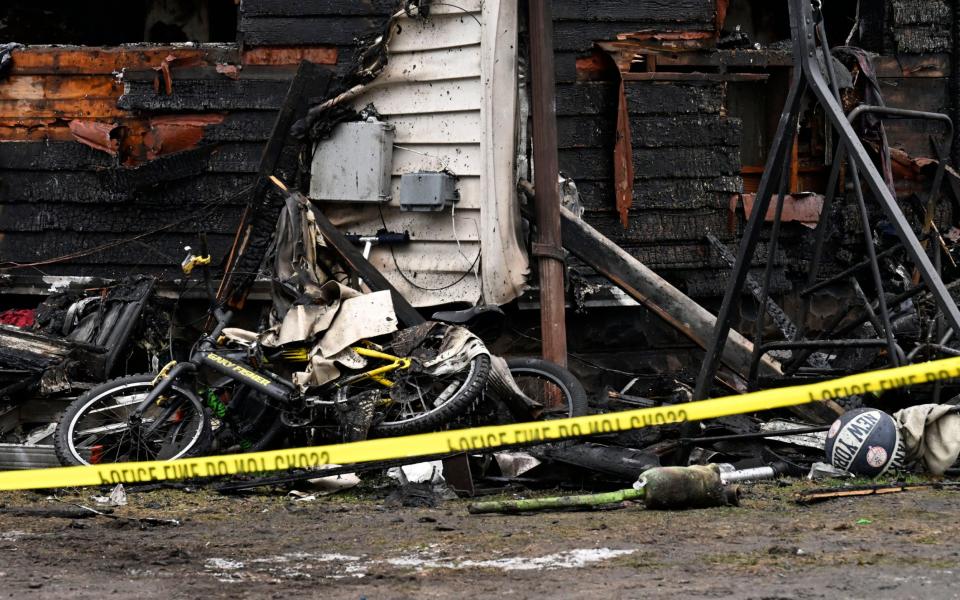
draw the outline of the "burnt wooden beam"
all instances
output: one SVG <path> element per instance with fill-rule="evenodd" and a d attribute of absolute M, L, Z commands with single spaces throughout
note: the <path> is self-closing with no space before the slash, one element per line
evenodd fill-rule
<path fill-rule="evenodd" d="M 607 278 L 630 296 L 645 306 L 700 346 L 705 347 L 716 321 L 715 316 L 681 292 L 588 224 L 565 209 L 561 209 L 561 219 L 564 247 Z M 725 346 L 722 356 L 724 364 L 745 377 L 749 372 L 753 349 L 753 344 L 737 333 L 731 331 L 730 342 Z M 762 364 L 766 372 L 781 373 L 779 364 L 766 356 Z"/>
<path fill-rule="evenodd" d="M 701 347 L 706 347 L 716 323 L 716 317 L 693 300 L 566 209 L 561 208 L 562 231 L 564 247 L 604 276 L 630 296 Z M 754 344 L 732 329 L 720 356 L 724 365 L 745 378 L 749 374 Z M 760 362 L 760 373 L 783 376 L 778 362 L 764 354 Z M 817 422 L 823 421 L 813 408 L 801 405 L 789 409 L 799 416 Z"/>
<path fill-rule="evenodd" d="M 311 100 L 325 95 L 329 87 L 331 78 L 330 71 L 302 60 L 287 91 L 282 105 L 275 118 L 269 139 L 259 155 L 256 168 L 257 177 L 246 207 L 236 232 L 233 249 L 227 260 L 227 275 L 219 293 L 228 295 L 233 306 L 242 308 L 247 293 L 252 285 L 272 236 L 278 211 L 271 203 L 268 193 L 271 188 L 269 180 L 281 163 L 285 151 L 289 153 L 298 151 L 297 145 L 288 145 L 291 127 L 297 119 L 303 117 Z M 242 275 L 233 279 L 233 271 L 239 271 Z"/>

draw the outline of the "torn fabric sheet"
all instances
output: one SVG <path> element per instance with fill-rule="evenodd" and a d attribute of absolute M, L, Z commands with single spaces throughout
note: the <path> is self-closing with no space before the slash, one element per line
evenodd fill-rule
<path fill-rule="evenodd" d="M 361 296 L 361 293 L 347 286 L 334 281 L 329 281 L 322 285 L 314 298 L 314 304 L 295 304 L 288 309 L 281 322 L 263 333 L 261 343 L 269 348 L 296 342 L 311 341 L 330 327 L 344 301 Z"/>
<path fill-rule="evenodd" d="M 960 452 L 960 416 L 957 412 L 957 407 L 950 405 L 925 404 L 905 408 L 892 415 L 899 426 L 905 449 L 907 462 L 920 462 L 928 472 L 934 475 L 941 475 L 956 462 Z"/>
<path fill-rule="evenodd" d="M 391 293 L 386 290 L 353 297 L 345 300 L 319 345 L 320 353 L 325 357 L 330 358 L 357 341 L 391 333 L 397 330 L 397 318 L 394 311 Z"/>
<path fill-rule="evenodd" d="M 290 344 L 307 344 L 311 346 L 307 367 L 293 376 L 294 383 L 302 388 L 322 385 L 341 375 L 337 364 L 353 369 L 362 368 L 367 362 L 348 348 L 358 341 L 391 333 L 397 330 L 398 323 L 390 291 L 383 291 L 365 294 L 340 282 L 347 279 L 343 268 L 326 247 L 316 225 L 313 207 L 308 203 L 289 198 L 278 220 L 274 241 L 267 255 L 273 270 L 273 304 L 270 316 L 271 326 L 259 335 L 259 342 L 265 347 L 278 347 Z"/>

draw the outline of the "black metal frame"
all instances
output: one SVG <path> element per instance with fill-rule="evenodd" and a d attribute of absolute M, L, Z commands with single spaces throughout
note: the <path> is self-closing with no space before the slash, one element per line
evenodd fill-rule
<path fill-rule="evenodd" d="M 839 164 L 846 153 L 850 162 L 850 177 L 857 193 L 871 273 L 876 284 L 881 323 L 891 361 L 898 365 L 902 355 L 896 346 L 881 285 L 876 252 L 870 234 L 870 226 L 860 182 L 862 177 L 873 197 L 880 205 L 937 304 L 947 324 L 960 333 L 960 312 L 939 275 L 939 270 L 931 261 L 887 185 L 851 125 L 840 104 L 832 60 L 823 27 L 819 0 L 788 0 L 795 65 L 793 79 L 759 186 L 755 202 L 744 232 L 737 258 L 697 380 L 693 399 L 705 399 L 718 367 L 721 354 L 728 337 L 733 309 L 740 296 L 776 185 L 780 188 L 764 279 L 763 296 L 768 297 L 769 280 L 776 249 L 782 205 L 786 187 L 786 173 L 803 95 L 808 90 L 813 93 L 840 139 L 838 150 L 830 176 L 824 212 L 832 201 L 839 175 Z M 754 363 L 758 362 L 763 349 L 757 336 Z M 818 264 L 823 245 L 817 245 L 814 260 Z M 819 58 L 826 67 L 827 77 L 822 73 Z M 849 116 L 854 119 L 865 110 Z M 886 109 L 890 115 L 898 109 Z M 808 289 L 816 282 L 811 279 Z"/>

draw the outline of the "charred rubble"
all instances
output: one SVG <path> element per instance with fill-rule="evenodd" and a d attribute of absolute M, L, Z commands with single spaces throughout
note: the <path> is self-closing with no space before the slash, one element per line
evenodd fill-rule
<path fill-rule="evenodd" d="M 559 215 L 563 249 L 544 247 L 536 213 L 530 138 L 532 41 L 520 33 L 517 174 L 518 247 L 530 269 L 527 291 L 511 295 L 486 342 L 496 355 L 539 355 L 549 334 L 540 323 L 540 259 L 564 260 L 568 366 L 586 389 L 592 412 L 629 410 L 822 380 L 960 354 L 951 316 L 960 296 L 957 244 L 960 239 L 960 17 L 951 3 L 908 1 L 816 3 L 817 70 L 828 82 L 829 103 L 808 92 L 792 110 L 783 109 L 802 64 L 791 36 L 789 7 L 747 0 L 588 3 L 553 1 L 552 83 L 563 207 Z M 429 2 L 289 3 L 243 0 L 232 32 L 229 7 L 209 5 L 210 15 L 129 14 L 123 23 L 130 45 L 64 21 L 38 25 L 25 8 L 0 9 L 1 40 L 26 44 L 0 47 L 0 300 L 0 399 L 3 403 L 2 442 L 43 446 L 63 404 L 95 384 L 126 373 L 151 372 L 187 352 L 194 333 L 208 326 L 206 299 L 177 270 L 183 246 L 209 242 L 219 302 L 234 309 L 250 330 L 275 322 L 280 288 L 285 312 L 305 293 L 265 266 L 277 252 L 276 222 L 289 206 L 268 180 L 273 175 L 305 193 L 313 189 L 313 153 L 344 124 L 388 122 L 393 114 L 372 102 L 363 108 L 347 106 L 383 74 L 392 59 L 389 42 L 404 28 L 430 27 Z M 846 412 L 869 406 L 891 413 L 920 404 L 960 404 L 960 385 L 951 380 L 884 394 L 861 394 L 781 411 L 652 428 L 490 455 L 447 458 L 448 484 L 469 495 L 502 485 L 618 488 L 651 468 L 722 462 L 741 470 L 777 465 L 777 475 L 804 475 L 819 468 L 831 423 Z M 419 267 L 409 231 L 391 238 L 389 228 L 430 211 L 379 214 L 358 206 L 331 208 L 326 238 L 342 265 L 325 265 L 333 280 L 391 292 L 399 320 L 414 326 L 438 309 L 461 308 L 484 300 L 483 232 L 462 241 L 455 211 L 413 236 L 413 244 L 446 244 L 457 269 Z M 448 163 L 430 173 L 461 186 L 482 174 Z M 466 427 L 503 419 L 503 407 L 480 409 L 455 424 Z M 851 137 L 830 121 L 833 105 L 844 116 L 856 112 Z M 300 481 L 314 473 L 225 486 L 229 489 Z M 17 98 L 26 82 L 47 91 L 42 98 Z M 851 159 L 855 140 L 872 169 Z M 484 210 L 466 200 L 463 211 L 476 216 Z M 52 284 L 67 287 L 41 300 Z M 883 194 L 868 185 L 874 172 Z M 62 19 L 85 20 L 65 10 Z M 777 131 L 784 114 L 790 129 Z"/>

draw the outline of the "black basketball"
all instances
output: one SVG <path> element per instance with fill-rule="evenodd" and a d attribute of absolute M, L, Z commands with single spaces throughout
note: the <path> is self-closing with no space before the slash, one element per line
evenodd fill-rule
<path fill-rule="evenodd" d="M 833 423 L 828 433 L 825 448 L 827 461 L 837 468 L 859 476 L 877 477 L 892 469 L 902 468 L 904 451 L 898 427 L 894 419 L 886 413 L 872 408 L 861 408 L 846 413 Z"/>

